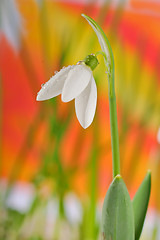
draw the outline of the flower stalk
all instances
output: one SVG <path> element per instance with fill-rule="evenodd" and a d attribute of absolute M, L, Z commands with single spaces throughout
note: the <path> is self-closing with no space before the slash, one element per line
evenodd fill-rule
<path fill-rule="evenodd" d="M 112 154 L 113 176 L 114 177 L 119 174 L 120 174 L 120 164 L 119 149 L 119 145 L 118 126 L 117 116 L 116 99 L 115 93 L 114 78 L 114 59 L 112 58 L 111 57 L 112 61 L 111 72 L 107 72 L 108 80 L 108 91 L 109 101 L 110 119 L 111 137 Z M 110 55 L 113 57 L 113 54 Z"/>
<path fill-rule="evenodd" d="M 109 102 L 110 114 L 110 118 L 111 136 L 112 153 L 113 169 L 113 177 L 114 177 L 119 174 L 120 174 L 120 165 L 119 148 L 118 130 L 117 118 L 116 105 L 116 98 L 114 94 L 114 96 L 110 96 L 109 94 Z"/>
<path fill-rule="evenodd" d="M 106 67 L 106 71 L 108 79 L 108 93 L 109 99 L 110 119 L 111 137 L 112 155 L 112 159 L 113 175 L 113 179 L 116 175 L 120 174 L 120 166 L 119 147 L 118 126 L 117 116 L 116 103 L 115 89 L 114 80 L 114 59 L 112 50 L 109 42 L 104 32 L 103 31 L 97 23 L 92 19 L 84 14 L 81 15 L 89 22 L 96 34 L 100 43 L 102 51 L 97 52 L 96 56 L 101 53 L 104 58 L 105 63 Z"/>

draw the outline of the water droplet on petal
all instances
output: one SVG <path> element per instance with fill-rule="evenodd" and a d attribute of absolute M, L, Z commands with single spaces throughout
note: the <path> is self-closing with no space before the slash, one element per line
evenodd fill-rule
<path fill-rule="evenodd" d="M 76 65 L 80 65 L 82 62 L 83 61 L 80 61 L 76 63 L 78 64 Z"/>

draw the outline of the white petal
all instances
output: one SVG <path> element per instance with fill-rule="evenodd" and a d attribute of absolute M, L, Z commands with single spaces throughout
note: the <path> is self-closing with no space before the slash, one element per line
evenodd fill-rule
<path fill-rule="evenodd" d="M 86 87 L 91 79 L 92 75 L 92 71 L 89 67 L 84 64 L 79 64 L 81 65 L 75 65 L 71 71 L 69 73 L 65 82 L 62 92 L 62 101 L 64 102 L 68 102 L 77 97 Z"/>
<path fill-rule="evenodd" d="M 67 77 L 69 72 L 72 68 L 74 66 L 69 66 L 65 68 L 63 68 L 52 77 L 51 78 L 48 82 L 46 82 L 38 93 L 37 96 L 37 101 L 41 101 L 49 99 L 54 97 L 60 94 L 61 94 L 64 84 L 65 81 Z"/>
<path fill-rule="evenodd" d="M 75 99 L 75 108 L 77 117 L 80 123 L 83 128 L 87 128 L 92 122 L 94 117 L 97 103 L 97 89 L 95 81 L 92 75 L 92 78 L 85 90 Z"/>

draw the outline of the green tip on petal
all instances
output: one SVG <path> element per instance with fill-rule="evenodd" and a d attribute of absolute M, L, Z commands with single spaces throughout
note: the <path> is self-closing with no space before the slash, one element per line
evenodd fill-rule
<path fill-rule="evenodd" d="M 93 54 L 88 55 L 84 60 L 83 60 L 86 65 L 90 67 L 92 71 L 96 68 L 99 63 L 97 57 Z"/>

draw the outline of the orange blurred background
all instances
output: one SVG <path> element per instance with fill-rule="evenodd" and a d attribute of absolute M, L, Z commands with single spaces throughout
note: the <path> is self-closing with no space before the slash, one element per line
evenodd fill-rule
<path fill-rule="evenodd" d="M 73 192 L 81 199 L 91 196 L 96 202 L 103 200 L 112 178 L 111 147 L 109 116 L 109 108 L 107 92 L 107 81 L 102 57 L 99 57 L 99 65 L 94 72 L 98 90 L 98 102 L 95 119 L 91 126 L 87 130 L 82 129 L 75 115 L 73 102 L 67 103 L 62 103 L 60 97 L 44 102 L 36 102 L 36 96 L 42 84 L 48 80 L 56 70 L 60 70 L 64 66 L 71 65 L 85 58 L 88 54 L 97 52 L 100 48 L 96 35 L 86 21 L 81 17 L 81 13 L 85 13 L 97 21 L 106 34 L 111 44 L 114 53 L 116 77 L 115 81 L 116 89 L 119 133 L 121 162 L 121 173 L 129 190 L 131 197 L 133 197 L 149 168 L 152 173 L 152 188 L 149 213 L 153 211 L 159 216 L 160 206 L 159 176 L 160 172 L 160 131 L 158 132 L 160 125 L 160 33 L 160 5 L 159 1 L 144 0 L 118 1 L 61 1 L 43 0 L 39 1 L 29 0 L 15 0 L 19 24 L 10 13 L 11 9 L 7 9 L 10 34 L 8 36 L 2 27 L 0 34 L 0 81 L 1 85 L 0 98 L 1 110 L 0 119 L 1 129 L 0 170 L 1 178 L 12 184 L 16 182 L 30 182 L 39 189 L 48 187 L 45 191 L 64 195 L 68 192 Z"/>

